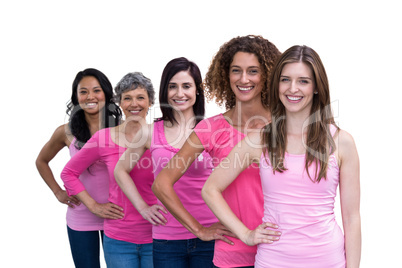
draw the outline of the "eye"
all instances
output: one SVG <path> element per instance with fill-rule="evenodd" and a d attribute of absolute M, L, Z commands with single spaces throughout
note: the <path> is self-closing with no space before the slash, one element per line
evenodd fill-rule
<path fill-rule="evenodd" d="M 168 89 L 176 89 L 176 85 L 174 84 L 169 84 Z"/>
<path fill-rule="evenodd" d="M 87 94 L 87 91 L 85 90 L 80 90 L 79 93 L 81 95 Z"/>
<path fill-rule="evenodd" d="M 300 80 L 300 83 L 303 84 L 309 84 L 310 81 L 309 80 L 305 80 L 304 79 Z"/>
<path fill-rule="evenodd" d="M 95 93 L 99 93 L 103 91 L 100 89 L 95 89 L 94 91 Z"/>
<path fill-rule="evenodd" d="M 259 70 L 257 69 L 250 69 L 248 72 L 249 74 L 254 75 L 258 74 L 259 72 Z"/>
<path fill-rule="evenodd" d="M 138 99 L 142 100 L 145 99 L 143 96 L 139 96 Z"/>
<path fill-rule="evenodd" d="M 288 78 L 283 77 L 279 80 L 282 82 L 288 82 L 291 80 Z"/>
<path fill-rule="evenodd" d="M 237 68 L 232 68 L 231 70 L 231 74 L 232 73 L 236 74 L 241 72 L 241 70 Z"/>
<path fill-rule="evenodd" d="M 183 85 L 184 90 L 185 89 L 187 89 L 191 88 L 191 85 L 190 84 L 187 84 Z"/>

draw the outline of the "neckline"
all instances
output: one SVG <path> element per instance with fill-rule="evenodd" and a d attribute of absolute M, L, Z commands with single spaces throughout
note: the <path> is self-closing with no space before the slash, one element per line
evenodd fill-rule
<path fill-rule="evenodd" d="M 172 145 L 168 143 L 165 134 L 164 121 L 162 120 L 155 122 L 155 126 L 157 126 L 158 130 L 158 135 L 161 142 L 165 148 L 167 148 L 172 151 L 177 153 L 180 149 L 180 148 L 173 147 Z"/>
<path fill-rule="evenodd" d="M 228 122 L 226 118 L 223 114 L 224 113 L 221 113 L 219 114 L 221 118 L 225 123 L 225 124 L 229 126 L 237 132 L 237 133 L 243 135 L 241 136 L 245 136 L 245 134 L 234 127 Z"/>

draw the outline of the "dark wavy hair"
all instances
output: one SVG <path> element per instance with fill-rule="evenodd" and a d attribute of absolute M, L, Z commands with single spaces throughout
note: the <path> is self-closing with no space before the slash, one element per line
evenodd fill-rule
<path fill-rule="evenodd" d="M 217 53 L 214 57 L 205 78 L 205 87 L 208 99 L 215 99 L 217 104 L 221 105 L 225 104 L 226 109 L 234 108 L 236 101 L 235 95 L 230 86 L 229 75 L 229 71 L 234 55 L 238 52 L 242 52 L 251 53 L 257 56 L 257 57 L 262 69 L 262 79 L 264 82 L 264 86 L 261 93 L 262 97 L 262 103 L 266 108 L 268 104 L 269 77 L 276 60 L 281 54 L 274 44 L 273 44 L 261 36 L 249 35 L 245 36 L 234 38 L 222 45 Z"/>
<path fill-rule="evenodd" d="M 310 179 L 315 182 L 319 182 L 322 178 L 326 179 L 326 173 L 328 168 L 329 158 L 336 148 L 335 142 L 330 132 L 330 125 L 334 125 L 338 129 L 335 123 L 331 107 L 329 84 L 326 72 L 323 64 L 318 54 L 311 47 L 295 45 L 286 50 L 278 60 L 272 72 L 270 98 L 270 103 L 272 122 L 265 127 L 263 133 L 263 143 L 266 147 L 264 151 L 265 156 L 269 158 L 273 171 L 283 172 L 286 168 L 283 161 L 285 155 L 287 138 L 286 119 L 286 111 L 284 105 L 280 100 L 279 89 L 279 85 L 283 68 L 287 64 L 301 62 L 305 64 L 309 67 L 313 74 L 315 89 L 316 94 L 313 94 L 312 105 L 308 121 L 307 130 L 307 139 L 305 143 L 306 149 L 306 155 L 305 168 Z M 316 167 L 314 180 L 309 172 L 309 167 L 314 162 Z"/>
<path fill-rule="evenodd" d="M 162 113 L 162 117 L 155 120 L 156 121 L 168 121 L 172 124 L 177 123 L 177 120 L 174 118 L 173 109 L 168 103 L 168 89 L 169 83 L 173 76 L 182 71 L 188 71 L 191 76 L 194 80 L 196 88 L 196 100 L 193 106 L 193 110 L 195 115 L 195 124 L 199 123 L 204 117 L 205 113 L 205 100 L 201 73 L 199 67 L 193 62 L 183 57 L 179 57 L 174 59 L 167 63 L 163 71 L 161 79 L 159 94 L 159 98 L 160 108 Z"/>
<path fill-rule="evenodd" d="M 83 78 L 89 76 L 95 77 L 98 81 L 105 95 L 105 107 L 100 111 L 102 120 L 101 124 L 101 128 L 113 127 L 119 125 L 121 118 L 121 110 L 112 99 L 113 97 L 113 88 L 108 78 L 99 70 L 93 68 L 89 68 L 82 71 L 78 72 L 72 84 L 72 95 L 67 107 L 66 113 L 70 116 L 68 125 L 72 135 L 77 139 L 74 145 L 77 149 L 81 149 L 91 136 L 90 130 L 86 120 L 84 111 L 78 103 L 77 92 L 78 85 Z"/>

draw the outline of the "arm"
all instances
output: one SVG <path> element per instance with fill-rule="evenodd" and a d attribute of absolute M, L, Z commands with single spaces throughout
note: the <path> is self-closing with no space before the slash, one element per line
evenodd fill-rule
<path fill-rule="evenodd" d="M 68 195 L 76 195 L 92 213 L 101 218 L 118 219 L 123 218 L 122 208 L 110 202 L 102 204 L 96 202 L 89 194 L 82 183 L 79 179 L 80 174 L 97 160 L 100 160 L 99 147 L 93 144 L 98 144 L 97 140 L 97 134 L 95 134 L 85 145 L 81 150 L 74 155 L 66 165 L 61 173 L 61 177 L 65 185 Z M 91 177 L 95 180 L 97 178 Z"/>
<path fill-rule="evenodd" d="M 66 132 L 66 125 L 62 125 L 56 129 L 49 141 L 44 145 L 39 154 L 36 160 L 36 166 L 42 178 L 51 190 L 58 200 L 60 202 L 69 206 L 73 208 L 75 204 L 76 205 L 80 205 L 80 201 L 76 197 L 67 195 L 66 191 L 62 189 L 56 181 L 54 177 L 53 173 L 49 166 L 49 163 L 58 153 L 61 150 L 66 146 L 70 146 L 70 142 L 67 137 Z"/>
<path fill-rule="evenodd" d="M 135 184 L 130 175 L 130 173 L 144 153 L 150 146 L 152 134 L 149 126 L 144 126 L 145 131 L 140 131 L 137 133 L 128 149 L 123 153 L 115 167 L 114 174 L 117 183 L 127 197 L 144 219 L 148 220 L 151 224 L 156 225 L 160 224 L 164 225 L 167 220 L 160 211 L 167 213 L 165 208 L 157 204 L 150 206 L 144 201 Z M 146 135 L 146 143 L 140 143 L 136 142 L 144 139 L 144 135 Z M 141 146 L 137 145 L 141 144 Z"/>
<path fill-rule="evenodd" d="M 359 159 L 356 147 L 353 139 L 351 135 L 341 130 L 339 133 L 339 146 L 340 172 L 340 197 L 343 226 L 345 238 L 346 263 L 348 268 L 359 267 L 361 254 L 361 230 L 360 207 L 360 182 Z"/>
<path fill-rule="evenodd" d="M 153 191 L 157 197 L 165 206 L 174 217 L 186 228 L 192 233 L 202 240 L 206 241 L 218 239 L 222 240 L 230 244 L 234 243 L 223 235 L 233 236 L 233 234 L 224 227 L 221 223 L 216 223 L 209 227 L 205 227 L 200 224 L 185 208 L 174 190 L 173 186 L 181 177 L 198 156 L 202 153 L 204 149 L 201 142 L 195 133 L 193 132 L 189 137 L 179 152 L 175 155 L 161 172 L 157 176 L 152 187 Z"/>
<path fill-rule="evenodd" d="M 221 161 L 221 164 L 216 167 L 202 189 L 202 196 L 207 204 L 219 220 L 241 239 L 244 243 L 251 246 L 261 243 L 271 243 L 275 240 L 278 240 L 280 233 L 266 228 L 277 228 L 276 225 L 269 223 L 264 223 L 260 225 L 254 230 L 249 230 L 238 218 L 232 211 L 223 197 L 222 193 L 237 177 L 245 169 L 254 162 L 259 162 L 262 151 L 261 147 L 260 134 L 258 133 L 252 133 L 235 146 L 227 157 L 227 158 Z M 237 164 L 239 163 L 244 163 L 244 165 Z M 241 161 L 236 161 L 237 158 Z"/>

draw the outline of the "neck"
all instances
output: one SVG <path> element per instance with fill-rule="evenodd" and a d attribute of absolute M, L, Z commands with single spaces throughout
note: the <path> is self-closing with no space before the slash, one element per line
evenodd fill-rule
<path fill-rule="evenodd" d="M 193 128 L 195 124 L 195 115 L 193 109 L 189 109 L 180 113 L 179 113 L 176 111 L 174 111 L 173 115 L 177 122 L 178 123 L 174 123 L 174 125 L 177 125 L 181 127 L 188 127 Z"/>
<path fill-rule="evenodd" d="M 253 128 L 253 126 L 257 126 L 258 129 L 260 125 L 265 125 L 271 121 L 271 115 L 270 110 L 262 105 L 261 101 L 257 102 L 250 102 L 246 103 L 242 102 L 237 102 L 235 106 L 225 114 L 232 120 L 232 124 L 235 126 Z"/>
<path fill-rule="evenodd" d="M 144 122 L 136 121 L 128 119 L 129 120 L 125 120 L 122 124 L 118 126 L 120 132 L 127 134 L 131 134 L 135 133 L 139 130 L 141 129 L 143 123 L 145 123 L 145 119 L 144 118 Z"/>
<path fill-rule="evenodd" d="M 102 112 L 98 112 L 100 113 L 92 114 L 85 113 L 85 118 L 86 120 L 91 133 L 91 135 L 92 135 L 100 129 L 102 125 L 102 121 L 99 115 Z"/>
<path fill-rule="evenodd" d="M 289 134 L 298 135 L 306 134 L 307 132 L 307 128 L 309 121 L 309 116 L 304 114 L 300 114 L 286 113 L 286 127 L 287 131 Z"/>

